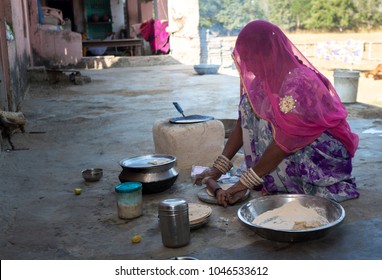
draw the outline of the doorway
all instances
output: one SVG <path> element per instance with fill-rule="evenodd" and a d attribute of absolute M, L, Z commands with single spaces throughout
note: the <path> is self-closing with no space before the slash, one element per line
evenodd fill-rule
<path fill-rule="evenodd" d="M 71 25 L 71 30 L 76 32 L 74 23 L 73 25 L 74 21 L 73 2 L 73 0 L 45 0 L 45 6 L 52 8 L 58 9 L 62 11 L 64 21 L 66 18 L 70 19 Z M 44 2 L 43 0 L 42 3 Z"/>

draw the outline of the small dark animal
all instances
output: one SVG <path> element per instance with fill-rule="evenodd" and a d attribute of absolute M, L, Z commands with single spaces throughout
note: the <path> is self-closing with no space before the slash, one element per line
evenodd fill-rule
<path fill-rule="evenodd" d="M 19 130 L 24 133 L 25 132 L 24 128 L 24 124 L 15 123 L 9 120 L 4 116 L 0 114 L 0 128 L 1 134 L 0 145 L 1 150 L 3 150 L 3 139 L 7 139 L 8 142 L 11 147 L 12 150 L 15 150 L 15 146 L 12 142 L 11 137 L 15 132 Z"/>

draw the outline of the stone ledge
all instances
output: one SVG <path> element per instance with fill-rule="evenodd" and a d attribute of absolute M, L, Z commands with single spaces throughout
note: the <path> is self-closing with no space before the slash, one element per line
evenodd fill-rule
<path fill-rule="evenodd" d="M 83 57 L 82 60 L 74 67 L 81 69 L 103 69 L 115 67 L 133 67 L 146 66 L 167 65 L 182 64 L 170 55 L 158 55 L 156 56 L 135 56 L 131 57 L 121 56 L 103 56 L 87 57 Z"/>

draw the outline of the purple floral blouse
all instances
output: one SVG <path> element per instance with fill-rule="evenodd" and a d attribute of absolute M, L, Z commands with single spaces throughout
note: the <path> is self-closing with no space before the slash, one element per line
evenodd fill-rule
<path fill-rule="evenodd" d="M 324 132 L 321 136 L 312 143 L 290 155 L 282 161 L 274 171 L 263 177 L 264 181 L 261 190 L 267 194 L 279 194 L 283 193 L 298 194 L 306 194 L 315 195 L 339 202 L 350 199 L 357 198 L 359 194 L 356 189 L 355 178 L 351 176 L 352 168 L 352 159 L 349 155 L 343 144 L 327 132 Z M 266 148 L 273 141 L 271 124 L 266 120 L 259 118 L 255 115 L 246 95 L 243 93 L 239 107 L 239 117 L 241 121 L 243 136 L 243 148 L 245 156 L 245 161 L 247 168 L 251 167 L 259 160 Z"/>

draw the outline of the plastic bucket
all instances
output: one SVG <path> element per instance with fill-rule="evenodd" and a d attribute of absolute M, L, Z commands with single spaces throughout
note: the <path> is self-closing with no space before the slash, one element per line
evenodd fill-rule
<path fill-rule="evenodd" d="M 340 98 L 342 103 L 355 103 L 357 99 L 358 84 L 359 82 L 360 73 L 359 71 L 349 70 L 334 70 L 334 86 Z"/>

